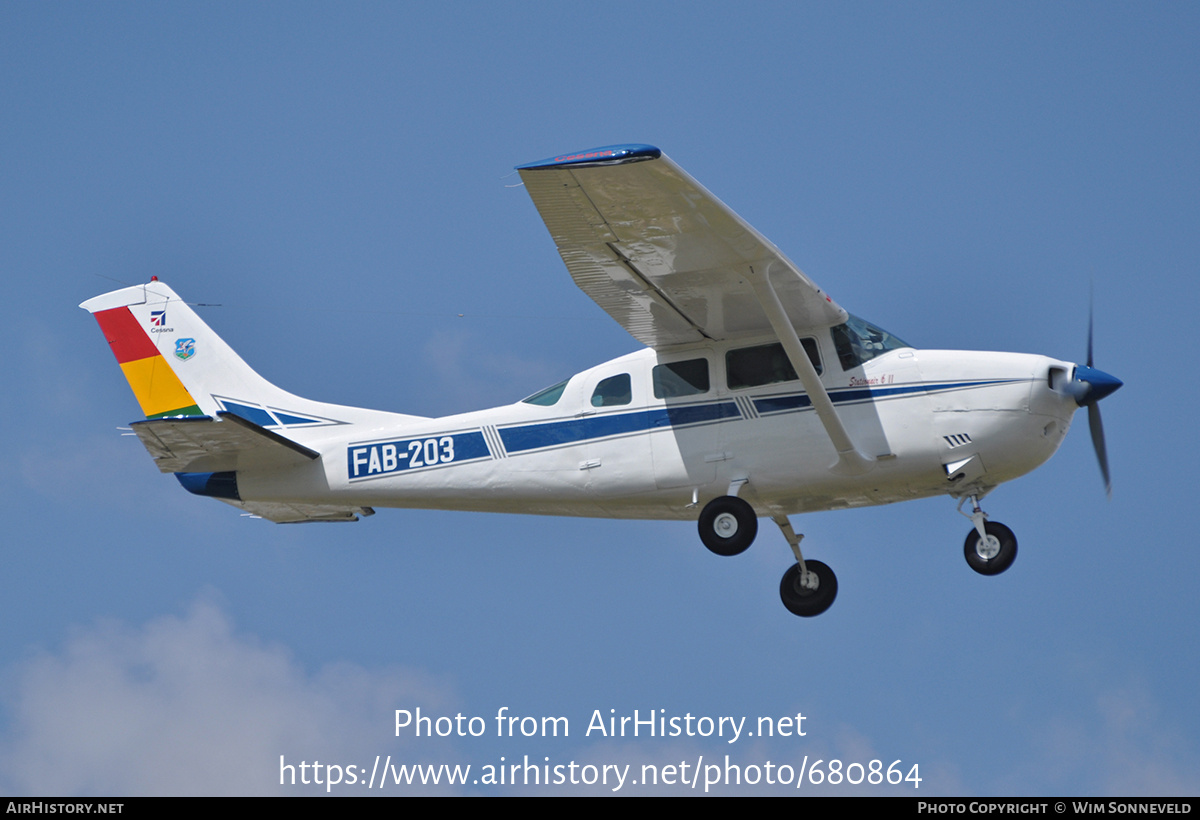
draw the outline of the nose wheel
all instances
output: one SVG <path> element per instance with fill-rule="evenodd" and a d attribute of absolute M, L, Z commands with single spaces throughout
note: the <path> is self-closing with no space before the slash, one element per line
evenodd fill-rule
<path fill-rule="evenodd" d="M 974 527 L 967 535 L 964 545 L 964 555 L 967 562 L 974 571 L 987 576 L 1000 574 L 1011 566 L 1017 556 L 1017 541 L 1012 531 L 1006 525 L 988 520 L 986 514 L 981 509 L 975 496 L 969 496 L 959 501 L 959 512 L 972 520 Z M 962 507 L 966 500 L 971 500 L 973 512 L 969 514 L 962 511 Z"/>
<path fill-rule="evenodd" d="M 988 521 L 984 523 L 985 533 L 982 537 L 974 528 L 967 535 L 964 546 L 964 554 L 967 562 L 973 570 L 983 575 L 995 575 L 1003 572 L 1011 566 L 1017 556 L 1017 541 L 1011 530 L 1006 526 L 997 522 Z"/>

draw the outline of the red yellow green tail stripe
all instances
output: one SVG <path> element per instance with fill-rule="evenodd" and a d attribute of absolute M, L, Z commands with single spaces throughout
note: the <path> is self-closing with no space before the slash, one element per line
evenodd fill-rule
<path fill-rule="evenodd" d="M 118 307 L 112 309 L 99 311 L 94 314 L 126 378 L 147 418 L 204 415 L 194 399 L 176 375 L 128 307 Z"/>

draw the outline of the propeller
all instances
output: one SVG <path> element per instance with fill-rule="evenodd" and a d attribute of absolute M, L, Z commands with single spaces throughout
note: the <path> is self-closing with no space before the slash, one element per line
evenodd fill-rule
<path fill-rule="evenodd" d="M 1093 367 L 1093 310 L 1089 303 L 1089 320 L 1086 365 L 1076 365 L 1072 381 L 1062 387 L 1063 392 L 1073 398 L 1078 406 L 1087 408 L 1089 428 L 1094 449 L 1096 453 L 1108 496 L 1111 497 L 1111 482 L 1103 426 L 1098 402 L 1121 387 L 1123 382 L 1107 373 Z"/>

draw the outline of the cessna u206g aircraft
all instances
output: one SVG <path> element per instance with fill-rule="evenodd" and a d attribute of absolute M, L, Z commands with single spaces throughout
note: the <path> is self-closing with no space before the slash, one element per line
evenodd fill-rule
<path fill-rule="evenodd" d="M 1025 354 L 916 350 L 889 333 L 846 312 L 774 246 L 655 148 L 631 143 L 521 165 L 518 170 L 576 284 L 647 348 L 595 367 L 511 405 L 441 418 L 430 418 L 316 402 L 290 394 L 259 377 L 164 282 L 152 281 L 92 298 L 81 306 L 95 315 L 146 416 L 132 427 L 163 472 L 173 472 L 185 488 L 276 522 L 352 521 L 380 506 L 624 518 L 697 520 L 702 543 L 722 556 L 747 550 L 764 515 L 777 523 L 796 558 L 780 582 L 782 602 L 794 615 L 813 616 L 827 609 L 836 597 L 837 579 L 826 564 L 804 558 L 788 515 L 949 495 L 972 523 L 963 551 L 971 568 L 987 576 L 1004 571 L 1014 560 L 1018 543 L 1009 528 L 990 520 L 978 503 L 990 490 L 1039 466 L 1059 448 L 1077 408 L 1086 407 L 1104 482 L 1110 484 L 1098 403 L 1122 382 L 1092 367 L 1090 327 L 1086 366 Z"/>

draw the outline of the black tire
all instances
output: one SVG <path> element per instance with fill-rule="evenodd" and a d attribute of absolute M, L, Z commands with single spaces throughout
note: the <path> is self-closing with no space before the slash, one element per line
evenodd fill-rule
<path fill-rule="evenodd" d="M 701 513 L 698 524 L 700 537 L 705 546 L 716 555 L 731 556 L 744 552 L 753 542 L 757 533 L 757 517 L 751 505 L 742 499 L 732 496 L 724 496 L 713 499 L 705 506 Z"/>
<path fill-rule="evenodd" d="M 838 587 L 836 576 L 830 568 L 822 562 L 813 560 L 806 560 L 805 564 L 808 571 L 815 574 L 818 580 L 818 587 L 813 591 L 800 586 L 800 564 L 793 564 L 784 574 L 780 584 L 780 596 L 785 607 L 793 614 L 803 617 L 811 617 L 821 614 L 829 608 L 836 598 Z"/>
<path fill-rule="evenodd" d="M 964 544 L 964 555 L 971 568 L 980 574 L 990 576 L 1004 572 L 1011 566 L 1017 556 L 1017 540 L 1009 528 L 997 522 L 987 521 L 984 526 L 989 538 L 989 542 L 995 539 L 994 543 L 985 544 L 974 527 L 970 530 Z"/>

